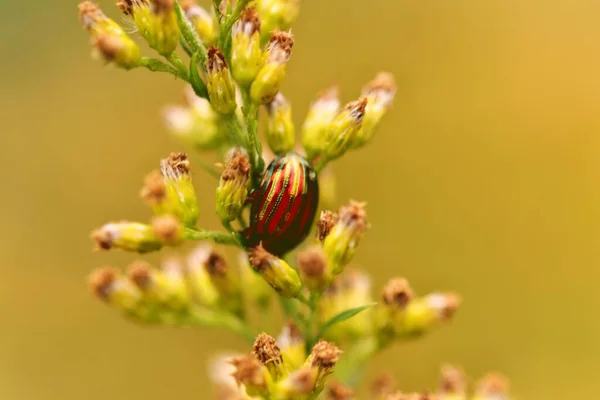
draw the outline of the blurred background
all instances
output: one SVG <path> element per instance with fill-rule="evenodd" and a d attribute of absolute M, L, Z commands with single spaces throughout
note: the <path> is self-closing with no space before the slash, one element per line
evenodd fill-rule
<path fill-rule="evenodd" d="M 345 102 L 357 96 L 363 84 L 381 69 L 395 73 L 399 88 L 394 108 L 371 145 L 336 162 L 340 202 L 353 198 L 367 201 L 372 229 L 362 243 L 355 262 L 371 271 L 377 291 L 390 276 L 406 276 L 419 294 L 435 290 L 457 290 L 465 301 L 453 324 L 419 341 L 398 345 L 376 359 L 369 371 L 392 370 L 403 388 L 414 390 L 435 386 L 442 362 L 460 363 L 473 378 L 495 369 L 508 375 L 519 399 L 595 398 L 600 388 L 597 377 L 600 357 L 600 329 L 598 287 L 600 276 L 600 156 L 600 24 L 600 3 L 592 0 L 424 0 L 305 0 L 294 30 L 297 41 L 283 92 L 292 100 L 298 125 L 315 94 L 337 81 Z M 171 151 L 189 150 L 167 135 L 157 115 L 164 104 L 180 101 L 182 85 L 166 75 L 140 71 L 124 72 L 90 60 L 89 37 L 77 23 L 76 0 L 24 2 L 0 0 L 0 93 L 2 206 L 0 210 L 0 399 L 124 399 L 207 398 L 206 360 L 218 349 L 243 350 L 244 344 L 228 333 L 190 329 L 144 329 L 127 322 L 89 295 L 84 279 L 93 268 L 105 264 L 124 266 L 135 257 L 121 253 L 93 253 L 88 231 L 113 218 L 146 219 L 149 212 L 136 196 L 143 176 Z M 214 180 L 199 170 L 195 176 L 204 227 L 217 227 L 214 211 Z M 111 17 L 120 18 L 111 0 L 97 1 Z"/>

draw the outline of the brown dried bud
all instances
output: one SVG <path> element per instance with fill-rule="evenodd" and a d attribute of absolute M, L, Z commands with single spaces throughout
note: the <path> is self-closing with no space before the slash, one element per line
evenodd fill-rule
<path fill-rule="evenodd" d="M 254 270 L 259 272 L 263 270 L 268 267 L 273 259 L 277 257 L 265 250 L 261 243 L 259 245 L 249 250 L 250 258 L 250 262 Z"/>
<path fill-rule="evenodd" d="M 244 385 L 247 387 L 267 389 L 267 384 L 264 373 L 262 369 L 263 368 L 259 361 L 252 355 L 248 355 L 232 359 L 230 363 L 236 368 L 232 375 L 238 384 L 239 385 Z"/>
<path fill-rule="evenodd" d="M 217 47 L 213 45 L 208 49 L 207 58 L 207 71 L 211 74 L 215 74 L 220 72 L 228 68 L 224 55 L 221 50 Z"/>
<path fill-rule="evenodd" d="M 249 158 L 245 151 L 238 149 L 234 149 L 234 151 L 230 154 L 227 162 L 226 167 L 221 176 L 224 181 L 227 181 L 237 179 L 242 179 L 246 180 L 248 178 L 250 171 L 250 163 Z"/>
<path fill-rule="evenodd" d="M 241 13 L 239 18 L 234 25 L 232 31 L 232 35 L 236 35 L 242 33 L 248 37 L 252 36 L 256 32 L 260 33 L 260 29 L 261 25 L 258 13 L 254 7 L 248 7 Z"/>
<path fill-rule="evenodd" d="M 228 272 L 228 267 L 225 259 L 219 254 L 212 249 L 205 264 L 206 270 L 210 275 L 217 276 L 226 276 Z"/>
<path fill-rule="evenodd" d="M 366 203 L 364 202 L 359 202 L 352 200 L 348 204 L 341 207 L 339 211 L 339 220 L 344 224 L 349 227 L 353 227 L 357 232 L 364 233 L 369 227 L 366 210 L 365 211 Z"/>
<path fill-rule="evenodd" d="M 99 298 L 104 301 L 108 301 L 111 289 L 117 279 L 121 275 L 117 269 L 110 267 L 103 267 L 95 270 L 89 275 L 88 280 L 88 285 L 91 292 Z"/>
<path fill-rule="evenodd" d="M 158 15 L 172 11 L 174 7 L 175 0 L 152 0 L 153 12 Z"/>
<path fill-rule="evenodd" d="M 298 252 L 297 257 L 297 264 L 300 270 L 304 276 L 311 278 L 318 278 L 323 276 L 326 266 L 326 261 L 321 248 L 319 247 L 312 247 L 305 250 Z"/>
<path fill-rule="evenodd" d="M 188 175 L 190 174 L 190 163 L 186 153 L 178 152 L 172 152 L 168 157 L 168 158 L 161 161 L 161 168 L 163 176 L 167 177 L 170 175 L 174 174 L 179 176 Z"/>
<path fill-rule="evenodd" d="M 330 232 L 333 227 L 338 220 L 339 217 L 337 213 L 327 210 L 323 210 L 318 221 L 317 222 L 318 234 L 317 236 L 319 241 L 323 241 L 327 236 Z"/>
<path fill-rule="evenodd" d="M 268 62 L 280 64 L 286 63 L 289 59 L 291 55 L 292 50 L 294 43 L 293 35 L 289 32 L 279 31 L 281 30 L 276 30 L 272 32 L 270 40 L 267 47 L 268 58 Z"/>
<path fill-rule="evenodd" d="M 253 346 L 253 353 L 256 357 L 263 365 L 267 366 L 270 364 L 282 364 L 283 361 L 279 347 L 276 344 L 275 338 L 263 332 L 264 333 L 259 334 Z"/>
<path fill-rule="evenodd" d="M 383 290 L 383 300 L 386 305 L 392 305 L 397 307 L 401 309 L 405 308 L 407 304 L 411 301 L 414 296 L 413 292 L 409 285 L 407 280 L 403 278 L 396 278 L 389 281 L 385 286 Z"/>
<path fill-rule="evenodd" d="M 352 390 L 348 387 L 337 381 L 331 381 L 328 385 L 326 395 L 328 400 L 352 400 L 355 398 Z"/>
<path fill-rule="evenodd" d="M 460 306 L 462 301 L 459 294 L 452 292 L 447 293 L 434 293 L 427 295 L 425 299 L 430 307 L 434 309 L 438 314 L 438 319 L 443 322 L 451 319 L 454 315 Z"/>
<path fill-rule="evenodd" d="M 441 371 L 442 377 L 440 391 L 443 394 L 459 394 L 463 395 L 466 391 L 466 378 L 464 372 L 460 368 L 450 365 L 443 365 Z"/>
<path fill-rule="evenodd" d="M 388 108 L 390 107 L 396 92 L 396 86 L 394 78 L 392 74 L 384 72 L 379 72 L 375 78 L 364 86 L 362 92 L 362 96 L 371 98 L 371 101 L 383 107 Z"/>
<path fill-rule="evenodd" d="M 151 205 L 155 205 L 160 203 L 165 200 L 166 196 L 166 185 L 163 177 L 159 170 L 155 170 L 146 175 L 142 189 L 140 191 L 140 197 L 144 200 Z"/>
<path fill-rule="evenodd" d="M 79 14 L 80 22 L 83 26 L 85 28 L 89 30 L 95 26 L 98 22 L 107 18 L 105 15 L 97 5 L 90 1 L 84 1 L 78 5 Z"/>
<path fill-rule="evenodd" d="M 157 238 L 163 242 L 171 245 L 179 243 L 183 238 L 183 233 L 181 224 L 179 220 L 171 215 L 162 215 L 164 216 L 159 216 L 152 219 L 152 226 Z"/>
<path fill-rule="evenodd" d="M 332 343 L 322 340 L 321 340 L 312 348 L 311 355 L 311 366 L 316 367 L 327 369 L 333 368 L 339 359 L 339 356 L 343 353 L 340 349 Z"/>
<path fill-rule="evenodd" d="M 144 261 L 138 260 L 131 263 L 127 270 L 127 275 L 131 282 L 132 282 L 139 288 L 143 291 L 147 289 L 152 283 L 151 271 L 152 269 L 151 265 Z"/>
<path fill-rule="evenodd" d="M 370 391 L 372 399 L 379 399 L 384 398 L 395 391 L 396 384 L 393 377 L 388 371 L 377 376 L 372 382 L 370 386 Z"/>

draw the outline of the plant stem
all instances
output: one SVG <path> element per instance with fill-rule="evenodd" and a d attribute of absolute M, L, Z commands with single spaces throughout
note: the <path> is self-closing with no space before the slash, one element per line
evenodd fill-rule
<path fill-rule="evenodd" d="M 247 131 L 248 151 L 253 167 L 252 171 L 253 187 L 258 187 L 258 180 L 264 168 L 264 161 L 262 157 L 262 147 L 260 141 L 257 136 L 258 132 L 258 106 L 254 103 L 252 101 L 248 92 L 246 90 L 242 91 L 243 101 L 243 105 L 242 109 Z"/>
<path fill-rule="evenodd" d="M 183 38 L 187 44 L 188 44 L 192 54 L 199 52 L 198 63 L 205 72 L 206 68 L 205 64 L 207 56 L 207 52 L 205 47 L 194 28 L 186 16 L 178 0 L 175 4 L 175 10 L 179 27 Z"/>
<path fill-rule="evenodd" d="M 317 305 L 319 300 L 321 296 L 319 293 L 311 293 L 311 294 L 308 300 L 309 311 L 309 315 L 307 321 L 306 346 L 306 350 L 307 354 L 309 353 L 316 342 L 320 339 L 315 333 L 315 328 Z"/>
<path fill-rule="evenodd" d="M 238 238 L 234 235 L 230 233 L 214 231 L 201 231 L 189 228 L 184 228 L 184 235 L 187 240 L 207 240 L 205 239 L 213 240 L 215 243 L 229 245 L 233 245 L 243 247 Z"/>
<path fill-rule="evenodd" d="M 169 62 L 175 67 L 177 68 L 182 76 L 185 76 L 185 80 L 189 82 L 189 74 L 188 69 L 185 64 L 178 55 L 174 52 L 167 57 L 166 57 Z"/>
<path fill-rule="evenodd" d="M 153 72 L 166 72 L 171 74 L 177 78 L 187 81 L 188 80 L 187 73 L 187 69 L 185 73 L 183 73 L 178 69 L 160 60 L 152 58 L 146 57 L 142 57 L 140 61 L 140 66 L 148 69 Z"/>

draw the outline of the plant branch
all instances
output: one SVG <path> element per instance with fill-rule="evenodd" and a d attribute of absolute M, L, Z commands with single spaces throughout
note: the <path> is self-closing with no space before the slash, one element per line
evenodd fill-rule
<path fill-rule="evenodd" d="M 201 231 L 189 228 L 184 228 L 184 235 L 187 240 L 213 240 L 215 243 L 229 245 L 233 245 L 243 247 L 238 238 L 234 235 L 230 233 L 214 231 Z"/>
<path fill-rule="evenodd" d="M 205 47 L 191 23 L 186 16 L 178 0 L 175 4 L 175 10 L 179 27 L 183 38 L 188 45 L 192 54 L 198 53 L 198 63 L 205 72 L 206 69 L 205 63 L 207 58 L 207 52 Z"/>
<path fill-rule="evenodd" d="M 142 57 L 140 61 L 140 66 L 148 69 L 153 72 L 165 72 L 169 73 L 177 78 L 182 80 L 187 81 L 187 71 L 184 75 L 180 70 L 160 60 L 152 58 L 146 57 Z"/>

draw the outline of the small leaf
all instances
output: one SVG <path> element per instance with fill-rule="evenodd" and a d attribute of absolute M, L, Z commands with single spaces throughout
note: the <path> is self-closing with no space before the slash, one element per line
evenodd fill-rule
<path fill-rule="evenodd" d="M 197 60 L 200 54 L 199 50 L 191 57 L 189 71 L 190 69 L 190 82 L 195 93 L 200 97 L 204 98 L 208 98 L 207 88 L 205 84 L 200 76 L 198 72 L 197 65 Z"/>
<path fill-rule="evenodd" d="M 342 312 L 333 317 L 322 326 L 319 333 L 318 337 L 322 337 L 326 330 L 334 325 L 349 319 L 361 312 L 376 305 L 378 303 L 374 302 L 358 307 L 349 309 Z"/>

